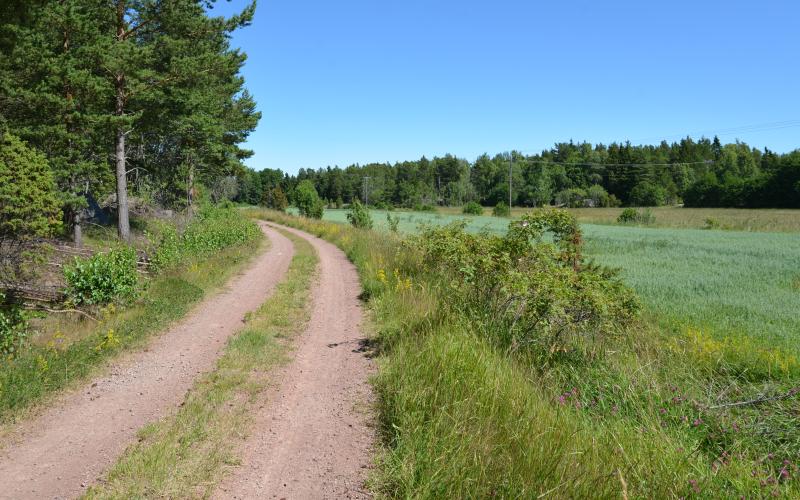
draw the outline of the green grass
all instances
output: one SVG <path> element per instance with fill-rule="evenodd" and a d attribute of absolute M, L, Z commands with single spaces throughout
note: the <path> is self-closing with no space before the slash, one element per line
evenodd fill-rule
<path fill-rule="evenodd" d="M 772 496 L 795 498 L 800 494 L 798 455 L 800 451 L 800 427 L 796 424 L 800 403 L 794 392 L 800 373 L 796 358 L 781 348 L 767 349 L 742 337 L 724 341 L 698 331 L 676 332 L 646 317 L 608 346 L 605 356 L 593 360 L 569 359 L 545 367 L 527 358 L 498 348 L 484 328 L 447 307 L 441 277 L 422 273 L 411 249 L 402 247 L 398 237 L 261 211 L 262 216 L 310 231 L 341 246 L 358 268 L 375 326 L 382 355 L 377 380 L 383 449 L 372 486 L 377 493 L 391 498 L 532 498 L 540 496 L 563 498 L 764 498 Z M 789 396 L 758 405 L 718 406 L 725 403 L 755 399 L 763 394 Z M 751 252 L 754 259 L 770 254 L 764 250 Z M 397 286 L 408 281 L 412 287 Z"/>
<path fill-rule="evenodd" d="M 45 330 L 41 338 L 35 338 L 32 346 L 22 352 L 16 359 L 4 361 L 0 366 L 0 423 L 11 422 L 20 418 L 33 406 L 42 402 L 50 395 L 92 376 L 117 354 L 125 350 L 141 347 L 151 335 L 163 330 L 172 322 L 182 317 L 205 296 L 215 291 L 262 250 L 265 239 L 259 234 L 259 238 L 253 242 L 228 248 L 209 257 L 187 259 L 174 269 L 150 281 L 145 291 L 136 302 L 123 309 L 106 307 L 99 323 L 62 316 L 50 319 L 43 326 Z"/>
<path fill-rule="evenodd" d="M 218 362 L 215 370 L 198 380 L 177 413 L 144 427 L 139 433 L 139 442 L 127 450 L 108 474 L 105 482 L 86 493 L 88 498 L 145 498 L 208 497 L 228 465 L 237 464 L 236 445 L 247 433 L 257 399 L 270 382 L 270 370 L 287 359 L 288 339 L 302 331 L 308 318 L 310 287 L 315 275 L 317 257 L 310 244 L 292 234 L 284 232 L 294 243 L 295 252 L 286 278 L 264 304 L 248 318 L 244 328 L 228 341 L 224 354 Z"/>
<path fill-rule="evenodd" d="M 652 313 L 675 329 L 684 329 L 689 326 L 700 328 L 719 338 L 729 335 L 747 335 L 764 344 L 775 344 L 799 354 L 800 312 L 800 234 L 655 228 L 582 224 L 586 242 L 585 253 L 598 263 L 620 269 L 625 281 L 635 289 Z M 400 232 L 415 233 L 419 224 L 445 224 L 457 220 L 468 220 L 467 230 L 475 232 L 485 230 L 495 234 L 503 234 L 510 220 L 486 216 L 469 216 L 396 211 L 392 214 L 400 218 Z M 326 210 L 324 219 L 346 224 L 345 210 Z M 371 211 L 377 228 L 386 228 L 386 211 Z"/>
<path fill-rule="evenodd" d="M 637 292 L 654 314 L 677 330 L 690 326 L 704 330 L 718 337 L 747 335 L 766 345 L 776 345 L 800 355 L 800 293 L 795 282 L 800 276 L 800 234 L 689 230 L 585 225 L 586 253 L 600 263 L 620 269 L 623 277 Z"/>

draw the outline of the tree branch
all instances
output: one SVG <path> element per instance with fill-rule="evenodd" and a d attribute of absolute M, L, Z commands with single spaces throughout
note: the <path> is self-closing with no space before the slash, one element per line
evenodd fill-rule
<path fill-rule="evenodd" d="M 767 397 L 764 396 L 751 400 L 727 403 L 708 407 L 708 409 L 717 409 L 733 407 L 737 407 L 751 405 L 755 405 L 763 403 L 787 399 L 796 396 L 800 393 L 800 388 L 794 388 L 784 394 L 775 396 Z"/>

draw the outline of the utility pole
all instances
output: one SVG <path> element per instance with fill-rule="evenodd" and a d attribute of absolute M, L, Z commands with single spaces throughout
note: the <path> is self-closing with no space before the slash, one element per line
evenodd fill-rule
<path fill-rule="evenodd" d="M 508 207 L 509 205 L 509 210 L 511 210 L 512 204 L 512 186 L 513 164 L 513 149 L 510 154 L 509 171 L 509 202 Z"/>
<path fill-rule="evenodd" d="M 364 176 L 363 179 L 363 197 L 365 206 L 368 206 L 368 185 L 370 177 L 371 176 Z"/>

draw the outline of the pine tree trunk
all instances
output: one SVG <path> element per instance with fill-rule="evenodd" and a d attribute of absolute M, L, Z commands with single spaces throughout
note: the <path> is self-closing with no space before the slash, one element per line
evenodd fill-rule
<path fill-rule="evenodd" d="M 194 196 L 194 180 L 195 174 L 193 165 L 190 166 L 188 179 L 187 186 L 187 206 L 189 214 L 193 214 Z"/>
<path fill-rule="evenodd" d="M 124 241 L 129 241 L 130 237 L 129 210 L 128 202 L 125 147 L 126 133 L 122 124 L 118 124 L 116 133 L 115 162 L 118 211 L 118 236 Z M 125 76 L 123 72 L 115 76 L 115 84 L 116 98 L 115 115 L 119 118 L 124 117 L 125 107 Z M 118 0 L 117 5 L 117 42 L 123 42 L 126 36 L 125 23 L 125 0 Z"/>
<path fill-rule="evenodd" d="M 73 241 L 76 247 L 81 248 L 83 247 L 82 230 L 82 218 L 80 214 L 76 214 L 74 218 L 73 225 Z"/>
<path fill-rule="evenodd" d="M 126 135 L 123 127 L 118 127 L 117 131 L 115 156 L 116 162 L 116 179 L 117 191 L 118 213 L 118 235 L 123 241 L 128 241 L 130 237 L 129 210 L 127 191 L 126 161 L 125 156 L 125 141 Z"/>

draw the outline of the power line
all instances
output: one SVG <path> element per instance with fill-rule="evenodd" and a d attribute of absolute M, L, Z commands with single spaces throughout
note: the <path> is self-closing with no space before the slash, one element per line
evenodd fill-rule
<path fill-rule="evenodd" d="M 525 160 L 526 163 L 543 164 L 570 166 L 591 166 L 606 167 L 610 166 L 619 167 L 658 167 L 679 166 L 702 165 L 708 165 L 715 164 L 716 160 L 708 160 L 692 162 L 657 163 L 611 163 L 589 162 L 560 162 L 548 160 Z"/>
<path fill-rule="evenodd" d="M 759 132 L 791 128 L 800 127 L 800 119 L 788 120 L 745 125 L 714 130 L 696 131 L 696 132 L 648 137 L 629 140 L 632 144 L 644 145 L 653 141 L 663 141 L 681 139 L 688 137 L 698 137 L 725 136 L 751 132 Z M 518 151 L 522 153 L 529 153 L 538 154 L 543 150 L 541 149 L 529 149 Z M 620 144 L 619 140 L 611 142 Z"/>
<path fill-rule="evenodd" d="M 659 137 L 651 137 L 632 140 L 631 142 L 641 143 L 650 141 L 683 138 L 690 136 L 701 137 L 727 135 L 731 135 L 739 133 L 768 131 L 796 127 L 800 126 L 800 119 L 782 121 L 757 124 L 753 124 L 727 128 L 714 130 L 709 130 L 685 134 L 676 134 Z"/>

